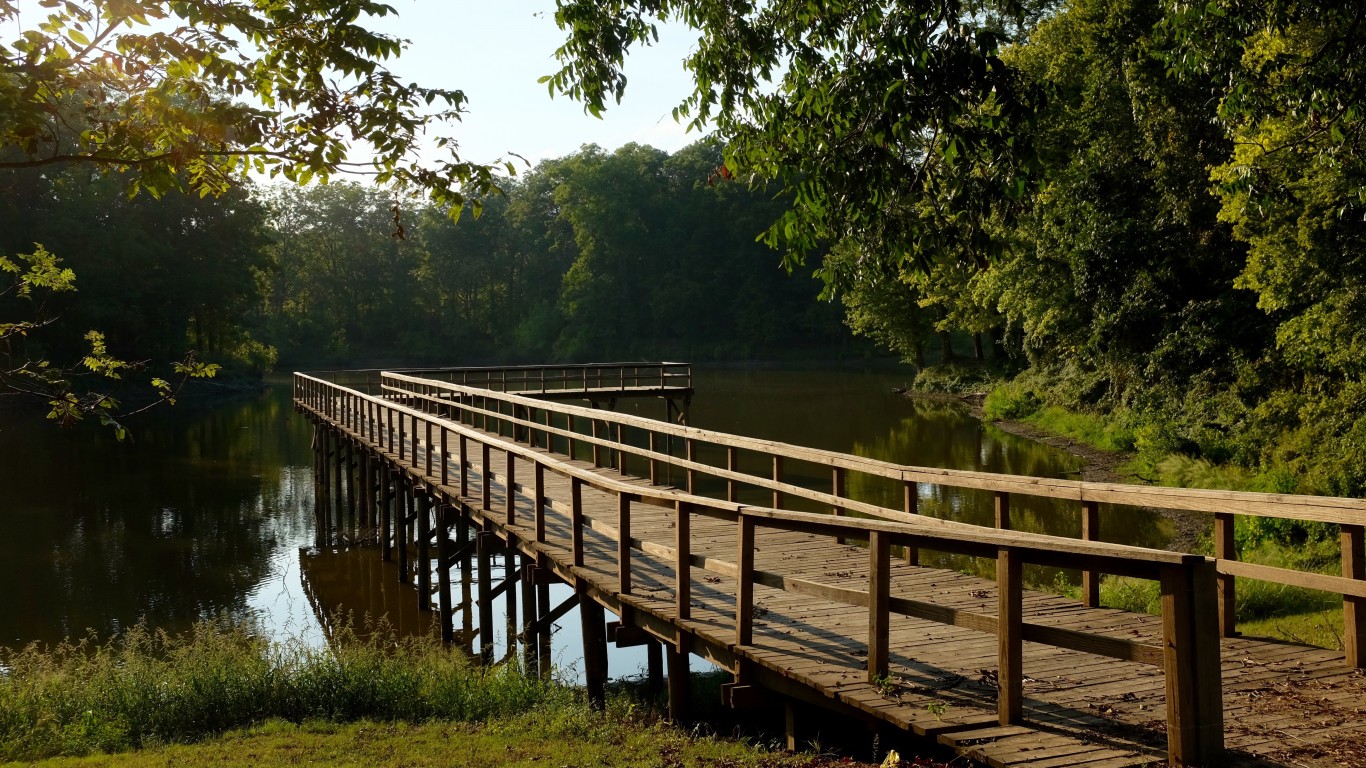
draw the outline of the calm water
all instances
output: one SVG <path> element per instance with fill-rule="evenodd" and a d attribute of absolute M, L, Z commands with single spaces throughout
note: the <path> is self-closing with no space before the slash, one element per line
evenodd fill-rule
<path fill-rule="evenodd" d="M 103 637 L 137 622 L 179 630 L 199 619 L 223 615 L 256 621 L 269 634 L 323 641 L 318 612 L 344 608 L 358 615 L 386 613 L 405 629 L 423 630 L 430 616 L 417 614 L 412 590 L 400 587 L 374 556 L 314 551 L 310 437 L 305 421 L 293 412 L 287 383 L 281 381 L 262 394 L 208 404 L 187 403 L 156 410 L 132 424 L 134 440 L 122 444 L 96 428 L 60 432 L 41 420 L 0 413 L 0 527 L 0 646 L 95 633 Z M 694 425 L 905 463 L 1059 477 L 1076 472 L 1078 461 L 1063 452 L 981 425 L 956 404 L 910 400 L 891 392 L 909 377 L 899 372 L 757 370 L 695 370 Z M 920 505 L 924 513 L 989 525 L 992 515 L 990 494 L 923 488 Z M 1017 500 L 1012 507 L 1017 527 L 1073 535 L 1080 530 L 1075 504 Z M 1150 518 L 1105 516 L 1106 539 L 1161 546 L 1169 534 Z M 849 491 L 854 497 L 899 507 L 901 488 L 851 480 Z M 571 654 L 578 630 L 568 621 L 556 636 L 557 655 Z M 952 567 L 973 568 L 972 562 L 954 561 Z M 1040 572 L 1033 578 L 1050 581 L 1054 575 Z"/>

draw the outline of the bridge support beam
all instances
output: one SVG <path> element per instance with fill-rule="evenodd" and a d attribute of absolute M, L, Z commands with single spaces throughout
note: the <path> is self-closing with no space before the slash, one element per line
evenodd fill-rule
<path fill-rule="evenodd" d="M 492 570 L 491 563 L 494 545 L 494 533 L 480 530 L 476 535 L 477 584 L 479 615 L 479 654 L 485 664 L 492 664 L 494 656 L 493 611 L 491 588 Z"/>
<path fill-rule="evenodd" d="M 679 642 L 666 644 L 667 677 L 669 718 L 673 723 L 684 723 L 689 721 L 691 705 L 689 636 L 679 631 Z"/>
<path fill-rule="evenodd" d="M 590 709 L 601 710 L 605 708 L 605 687 L 608 674 L 607 643 L 604 608 L 589 595 L 586 583 L 576 585 L 579 601 L 587 696 Z"/>

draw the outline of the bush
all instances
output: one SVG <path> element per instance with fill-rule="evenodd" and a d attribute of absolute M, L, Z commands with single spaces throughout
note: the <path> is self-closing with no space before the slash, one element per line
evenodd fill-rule
<path fill-rule="evenodd" d="M 987 395 L 983 403 L 983 413 L 988 420 L 1020 420 L 1037 413 L 1043 404 L 1041 399 L 1031 387 L 1017 382 L 1006 382 L 992 389 Z"/>

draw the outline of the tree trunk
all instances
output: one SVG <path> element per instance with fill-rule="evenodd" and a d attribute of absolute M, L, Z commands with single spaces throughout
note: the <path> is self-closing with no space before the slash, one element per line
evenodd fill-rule
<path fill-rule="evenodd" d="M 980 331 L 972 334 L 974 357 L 975 360 L 980 361 L 984 360 L 983 335 Z"/>
<path fill-rule="evenodd" d="M 947 331 L 940 332 L 941 352 L 941 362 L 949 362 L 955 359 L 955 355 L 952 346 L 952 340 L 951 333 Z"/>

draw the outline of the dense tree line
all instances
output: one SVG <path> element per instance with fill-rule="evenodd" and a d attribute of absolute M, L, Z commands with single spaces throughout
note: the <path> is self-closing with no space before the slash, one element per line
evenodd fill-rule
<path fill-rule="evenodd" d="M 633 144 L 610 153 L 591 145 L 572 155 L 544 162 L 457 220 L 441 206 L 416 204 L 373 186 L 345 183 L 305 186 L 237 186 L 218 198 L 178 192 L 129 197 L 118 180 L 79 166 L 8 173 L 0 190 L 1 252 L 26 253 L 40 243 L 76 273 L 75 290 L 45 297 L 44 316 L 57 321 L 16 342 L 26 357 L 71 361 L 87 353 L 87 330 L 100 329 L 111 352 L 161 361 L 178 359 L 187 349 L 240 373 L 258 373 L 274 366 L 350 365 L 368 361 L 454 364 L 463 362 L 686 358 L 705 359 L 828 353 L 849 342 L 837 304 L 815 301 L 821 285 L 808 271 L 791 277 L 755 235 L 781 208 L 771 195 L 725 178 L 719 145 L 704 141 L 673 154 Z M 8 313 L 22 314 L 26 300 L 10 295 Z"/>
<path fill-rule="evenodd" d="M 632 143 L 610 153 L 591 145 L 570 156 L 544 162 L 483 204 L 480 214 L 452 218 L 439 206 L 411 208 L 372 188 L 353 185 L 279 189 L 271 195 L 272 242 L 265 250 L 270 268 L 262 272 L 261 337 L 274 343 L 286 362 L 334 364 L 379 359 L 454 363 L 479 360 L 560 361 L 781 356 L 812 349 L 829 352 L 847 341 L 838 306 L 815 301 L 820 285 L 809 273 L 788 276 L 774 252 L 755 241 L 755 234 L 780 210 L 769 194 L 724 179 L 719 146 L 706 140 L 672 154 Z M 396 214 L 403 237 L 393 236 Z"/>

